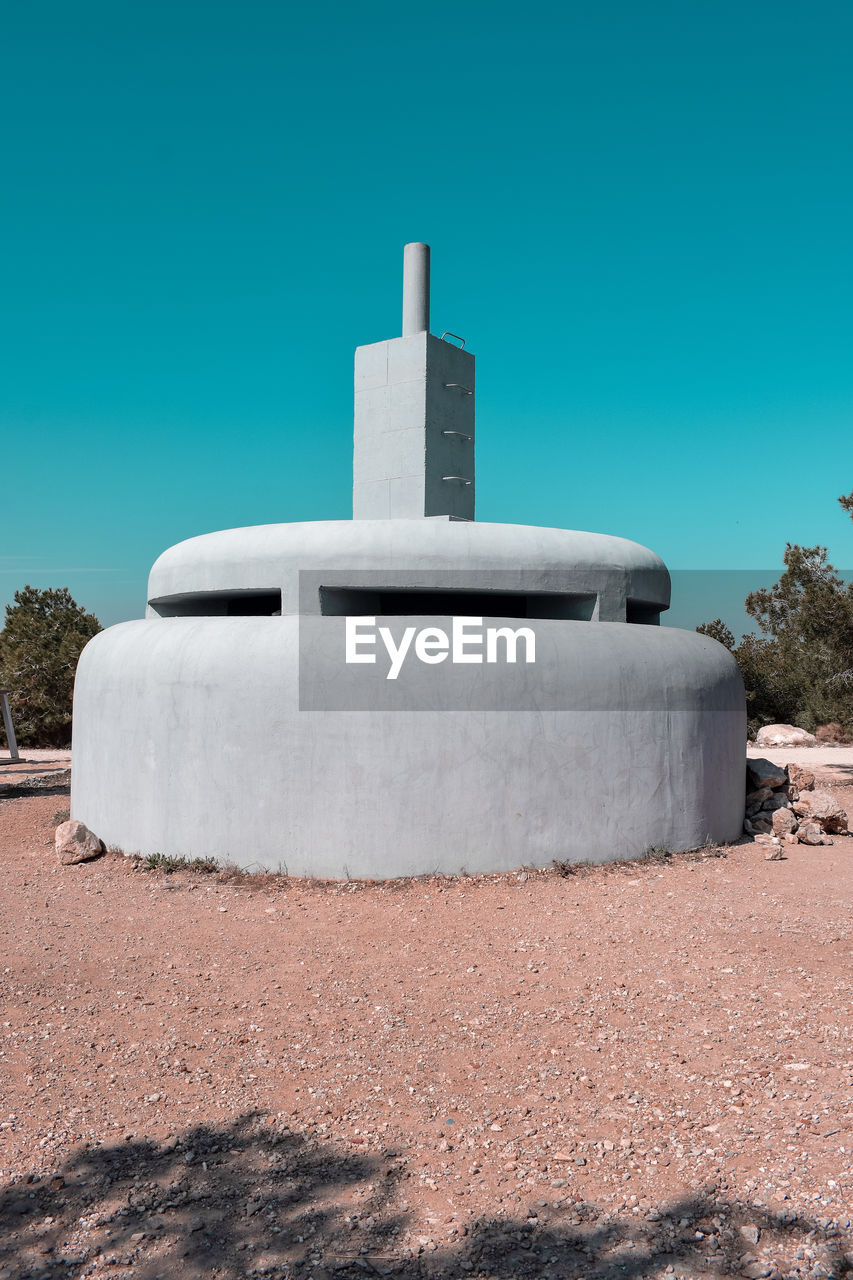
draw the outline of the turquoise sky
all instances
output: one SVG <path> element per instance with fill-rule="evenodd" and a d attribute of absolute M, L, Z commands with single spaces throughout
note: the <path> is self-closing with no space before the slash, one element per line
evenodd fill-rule
<path fill-rule="evenodd" d="M 4 9 L 0 62 L 3 198 L 0 202 L 0 457 L 0 606 L 23 584 L 66 586 L 106 623 L 142 614 L 149 564 L 174 541 L 212 529 L 273 521 L 350 517 L 352 349 L 399 332 L 402 244 L 422 238 L 433 245 L 433 330 L 461 332 L 478 358 L 478 518 L 609 531 L 649 544 L 675 569 L 776 569 L 787 541 L 827 544 L 835 564 L 853 565 L 853 526 L 834 499 L 853 488 L 853 77 L 853 7 L 848 2 L 599 0 L 595 3 L 321 3 L 35 0 Z"/>

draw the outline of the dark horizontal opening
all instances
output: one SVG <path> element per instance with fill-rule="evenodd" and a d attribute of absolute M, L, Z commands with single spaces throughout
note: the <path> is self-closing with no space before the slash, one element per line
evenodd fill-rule
<path fill-rule="evenodd" d="M 626 603 L 626 621 L 630 623 L 650 625 L 659 625 L 662 606 L 658 604 L 645 602 L 629 598 Z"/>
<path fill-rule="evenodd" d="M 574 595 L 543 593 L 512 593 L 485 591 L 441 591 L 320 587 L 321 614 L 329 616 L 452 616 L 568 619 L 591 620 L 595 606 L 595 594 Z"/>
<path fill-rule="evenodd" d="M 184 595 L 157 599 L 148 602 L 152 608 L 160 617 L 183 617 L 268 616 L 280 615 L 282 611 L 282 590 L 248 590 L 210 593 L 188 593 Z"/>

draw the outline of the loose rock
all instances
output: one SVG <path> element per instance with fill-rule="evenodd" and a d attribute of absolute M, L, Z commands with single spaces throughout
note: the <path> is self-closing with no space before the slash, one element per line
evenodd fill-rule
<path fill-rule="evenodd" d="M 823 790 L 812 790 L 803 792 L 794 806 L 795 812 L 804 817 L 820 823 L 826 832 L 844 833 L 847 829 L 847 814 L 840 804 L 830 792 Z"/>
<path fill-rule="evenodd" d="M 771 1263 L 756 1261 L 744 1265 L 741 1271 L 741 1275 L 747 1278 L 745 1280 L 761 1280 L 772 1275 L 774 1269 Z"/>
<path fill-rule="evenodd" d="M 756 746 L 815 746 L 817 741 L 815 736 L 800 728 L 789 724 L 776 724 L 762 727 L 756 735 Z"/>
<path fill-rule="evenodd" d="M 779 766 L 764 758 L 754 758 L 747 761 L 747 774 L 748 782 L 753 790 L 774 788 L 788 784 L 788 775 L 784 767 Z"/>
<path fill-rule="evenodd" d="M 106 851 L 103 843 L 85 824 L 77 820 L 67 820 L 57 827 L 55 833 L 55 846 L 57 854 L 62 865 L 71 865 L 98 857 Z"/>
<path fill-rule="evenodd" d="M 797 830 L 798 820 L 792 811 L 788 808 L 778 808 L 773 814 L 772 820 L 773 830 L 776 835 L 781 837 L 787 834 L 792 834 Z"/>
<path fill-rule="evenodd" d="M 789 804 L 789 800 L 787 794 L 787 788 L 784 787 L 772 793 L 770 799 L 763 804 L 763 812 L 772 813 L 780 809 L 787 808 Z"/>
<path fill-rule="evenodd" d="M 815 777 L 814 773 L 808 770 L 803 766 L 796 763 L 789 763 L 787 767 L 789 778 L 791 785 L 800 791 L 813 790 L 815 785 Z"/>

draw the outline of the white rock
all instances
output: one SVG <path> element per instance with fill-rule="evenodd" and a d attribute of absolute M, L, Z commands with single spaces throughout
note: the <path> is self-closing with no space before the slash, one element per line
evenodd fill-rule
<path fill-rule="evenodd" d="M 103 842 L 82 822 L 75 820 L 68 820 L 57 826 L 55 834 L 55 849 L 62 865 L 71 865 L 100 856 L 104 851 Z"/>
<path fill-rule="evenodd" d="M 762 727 L 756 735 L 756 745 L 765 747 L 786 746 L 815 746 L 817 741 L 815 736 L 800 728 L 789 724 L 776 724 Z"/>

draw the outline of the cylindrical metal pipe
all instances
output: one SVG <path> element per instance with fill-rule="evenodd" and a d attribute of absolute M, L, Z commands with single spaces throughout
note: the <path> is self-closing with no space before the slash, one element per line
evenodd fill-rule
<path fill-rule="evenodd" d="M 429 330 L 430 292 L 430 246 L 424 243 L 416 242 L 404 245 L 402 334 L 405 336 Z"/>

